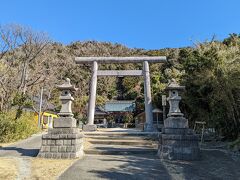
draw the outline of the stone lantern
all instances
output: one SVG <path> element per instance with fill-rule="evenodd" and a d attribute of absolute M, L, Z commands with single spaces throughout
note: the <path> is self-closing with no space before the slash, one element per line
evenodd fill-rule
<path fill-rule="evenodd" d="M 65 83 L 61 85 L 57 86 L 57 87 L 61 92 L 62 90 L 61 94 L 60 98 L 59 98 L 62 104 L 62 106 L 60 112 L 61 113 L 58 113 L 59 116 L 64 117 L 73 117 L 72 108 L 71 109 L 72 103 L 74 100 L 73 96 L 72 98 L 72 93 L 78 89 L 76 88 L 72 85 L 71 86 L 70 80 L 71 79 L 67 78 Z"/>
<path fill-rule="evenodd" d="M 175 80 L 172 80 L 172 81 L 166 89 L 169 90 L 169 97 L 167 99 L 169 103 L 169 110 L 168 117 L 173 116 L 183 116 L 183 115 L 180 110 L 179 108 L 179 104 L 181 99 L 181 96 L 179 96 L 179 92 L 184 90 L 186 88 L 183 86 L 181 86 L 177 84 Z"/>
<path fill-rule="evenodd" d="M 72 107 L 72 103 L 74 100 L 74 98 L 72 96 L 73 92 L 77 90 L 72 84 L 71 86 L 70 80 L 71 79 L 67 78 L 64 84 L 60 85 L 57 86 L 57 90 L 58 88 L 61 92 L 61 94 L 59 98 L 62 104 L 62 106 L 60 112 L 57 114 L 62 118 L 60 118 L 55 121 L 54 122 L 53 127 L 57 128 L 58 127 L 66 128 L 67 127 L 76 127 L 76 120 L 77 119 L 73 118 Z"/>
<path fill-rule="evenodd" d="M 166 89 L 169 90 L 169 96 L 167 99 L 169 103 L 169 109 L 168 118 L 164 120 L 164 127 L 162 133 L 160 137 L 159 142 L 158 154 L 161 159 L 178 160 L 196 160 L 200 158 L 200 151 L 198 143 L 198 138 L 188 126 L 188 121 L 181 112 L 179 108 L 179 104 L 182 96 L 179 96 L 179 92 L 184 90 L 186 87 L 178 85 L 176 81 L 173 79 Z"/>
<path fill-rule="evenodd" d="M 37 157 L 62 159 L 67 158 L 75 158 L 79 157 L 83 155 L 83 136 L 76 127 L 76 120 L 73 116 L 72 110 L 71 106 L 74 99 L 72 96 L 73 92 L 77 90 L 70 82 L 70 79 L 67 78 L 64 84 L 57 86 L 58 89 L 61 90 L 60 100 L 62 104 L 61 110 L 58 114 L 60 118 L 55 118 L 53 124 L 53 129 L 48 129 L 48 133 L 42 136 L 42 146 Z"/>

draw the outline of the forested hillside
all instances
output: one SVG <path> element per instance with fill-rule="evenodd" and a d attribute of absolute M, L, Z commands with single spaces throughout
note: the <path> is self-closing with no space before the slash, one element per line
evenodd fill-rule
<path fill-rule="evenodd" d="M 231 35 L 222 42 L 213 40 L 210 42 L 199 43 L 191 47 L 176 49 L 164 49 L 154 50 L 134 49 L 128 48 L 120 44 L 114 44 L 106 42 L 86 41 L 88 42 L 76 42 L 66 45 L 52 41 L 46 34 L 32 31 L 31 29 L 16 25 L 0 26 L 0 113 L 6 113 L 13 109 L 17 110 L 15 119 L 21 118 L 23 107 L 30 106 L 34 106 L 33 97 L 39 96 L 40 88 L 44 86 L 44 98 L 58 107 L 59 105 L 58 99 L 59 93 L 55 88 L 57 84 L 61 84 L 65 78 L 69 77 L 74 85 L 79 88 L 75 95 L 75 99 L 74 110 L 77 117 L 82 117 L 86 116 L 86 104 L 88 99 L 88 95 L 90 75 L 90 65 L 76 65 L 74 61 L 74 57 L 79 56 L 157 56 L 162 55 L 167 56 L 168 62 L 164 64 L 151 64 L 151 76 L 153 103 L 155 107 L 161 108 L 161 94 L 166 93 L 164 90 L 169 80 L 174 78 L 187 88 L 183 95 L 182 110 L 185 113 L 191 124 L 195 121 L 206 121 L 209 127 L 214 127 L 223 137 L 234 139 L 238 137 L 240 124 L 240 36 L 235 34 Z M 143 79 L 138 77 L 125 77 L 123 80 L 123 95 L 124 99 L 136 99 L 139 104 L 137 111 L 142 112 L 144 106 L 140 106 L 143 100 Z M 118 89 L 117 86 L 117 79 L 114 77 L 102 77 L 98 79 L 97 103 L 102 104 L 107 100 L 116 98 Z M 99 67 L 101 69 L 142 69 L 142 64 L 106 64 Z"/>

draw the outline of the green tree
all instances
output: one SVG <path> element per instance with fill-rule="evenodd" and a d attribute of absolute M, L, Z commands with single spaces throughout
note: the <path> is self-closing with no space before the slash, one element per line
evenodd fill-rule
<path fill-rule="evenodd" d="M 191 49 L 184 49 L 179 52 L 179 60 L 185 73 L 182 80 L 183 83 L 186 87 L 186 92 L 184 98 L 184 103 L 187 105 L 188 117 L 190 121 L 194 121 L 198 120 L 207 122 L 210 127 L 215 127 L 219 134 L 224 136 L 227 138 L 236 138 L 239 134 L 240 131 L 239 127 L 240 123 L 239 95 L 240 89 L 240 60 L 239 62 L 240 47 L 233 43 L 225 44 L 221 42 L 213 41 L 212 42 L 202 43 Z M 229 44 L 233 44 L 235 46 L 229 45 Z"/>

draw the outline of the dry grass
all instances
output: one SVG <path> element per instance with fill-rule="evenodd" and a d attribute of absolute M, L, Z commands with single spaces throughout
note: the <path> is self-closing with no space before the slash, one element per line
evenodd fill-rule
<path fill-rule="evenodd" d="M 35 158 L 32 160 L 31 167 L 31 175 L 30 179 L 34 179 L 49 180 L 54 180 L 60 175 L 78 159 L 55 160 L 57 159 L 47 159 Z"/>
<path fill-rule="evenodd" d="M 31 171 L 30 177 L 26 177 L 26 179 L 37 180 L 54 180 L 59 176 L 69 167 L 78 159 L 55 160 L 57 159 L 46 159 L 34 158 L 32 159 L 31 160 L 31 166 L 30 173 Z M 13 180 L 17 178 L 19 174 L 19 171 L 21 171 L 19 164 L 18 159 L 12 158 L 0 158 L 0 179 L 9 180 Z"/>
<path fill-rule="evenodd" d="M 16 159 L 6 158 L 0 158 L 0 179 L 8 180 L 12 180 L 17 178 L 18 173 L 18 169 L 17 165 L 18 163 Z"/>
<path fill-rule="evenodd" d="M 85 150 L 90 148 L 92 145 L 92 143 L 88 142 L 93 139 L 91 138 L 84 138 L 83 146 Z"/>

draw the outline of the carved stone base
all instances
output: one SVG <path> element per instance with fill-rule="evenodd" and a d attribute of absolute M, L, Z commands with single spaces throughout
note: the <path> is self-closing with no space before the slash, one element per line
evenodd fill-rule
<path fill-rule="evenodd" d="M 45 158 L 63 159 L 70 158 L 78 158 L 82 156 L 83 156 L 83 134 L 80 134 L 77 128 L 55 128 L 53 129 L 49 129 L 49 130 L 48 134 L 43 135 L 42 138 L 42 144 L 38 157 Z"/>
<path fill-rule="evenodd" d="M 83 131 L 89 132 L 90 131 L 96 131 L 97 130 L 97 126 L 95 125 L 83 125 Z"/>
<path fill-rule="evenodd" d="M 178 160 L 198 160 L 200 157 L 200 150 L 198 144 L 198 140 L 197 136 L 193 135 L 176 135 L 166 134 L 162 134 L 158 150 L 158 154 L 161 159 Z"/>
<path fill-rule="evenodd" d="M 172 117 L 165 119 L 164 123 L 165 128 L 163 128 L 163 132 L 159 138 L 158 156 L 162 159 L 175 160 L 196 160 L 200 159 L 200 150 L 198 142 L 198 137 L 194 134 L 192 130 L 187 128 L 170 128 L 170 124 L 172 124 L 172 120 L 173 121 L 177 122 L 172 126 L 177 127 L 187 127 L 187 119 L 181 117 L 176 118 L 178 117 L 170 118 Z M 179 122 L 176 121 L 179 120 Z"/>

